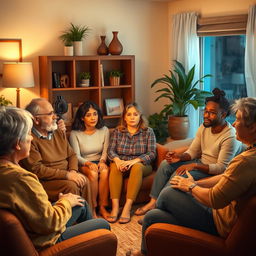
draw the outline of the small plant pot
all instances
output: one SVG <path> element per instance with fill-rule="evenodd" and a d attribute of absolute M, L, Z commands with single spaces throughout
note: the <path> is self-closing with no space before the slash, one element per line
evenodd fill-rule
<path fill-rule="evenodd" d="M 73 42 L 74 46 L 74 55 L 77 56 L 82 56 L 83 55 L 82 52 L 82 41 L 75 41 Z"/>
<path fill-rule="evenodd" d="M 109 78 L 110 82 L 110 86 L 119 86 L 120 84 L 120 77 L 116 77 L 110 76 Z"/>
<path fill-rule="evenodd" d="M 90 80 L 88 79 L 82 79 L 80 85 L 80 87 L 89 87 L 89 84 Z"/>
<path fill-rule="evenodd" d="M 64 46 L 64 56 L 73 56 L 73 46 Z"/>

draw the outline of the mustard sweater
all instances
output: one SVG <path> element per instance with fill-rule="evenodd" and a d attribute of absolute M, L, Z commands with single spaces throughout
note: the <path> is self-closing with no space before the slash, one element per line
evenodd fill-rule
<path fill-rule="evenodd" d="M 242 206 L 246 199 L 256 194 L 256 149 L 254 148 L 244 152 L 237 156 L 231 161 L 226 170 L 219 181 L 214 187 L 210 189 L 210 199 L 211 205 L 213 209 L 213 215 L 215 224 L 219 233 L 223 237 L 227 237 L 231 230 L 237 219 L 237 214 L 241 206 Z"/>
<path fill-rule="evenodd" d="M 64 199 L 59 200 L 52 206 L 45 191 L 39 181 L 36 175 L 16 165 L 10 163 L 6 164 L 0 163 L 0 208 L 6 208 L 13 212 L 19 219 L 23 225 L 28 235 L 37 249 L 40 249 L 55 244 L 61 233 L 65 231 L 65 226 L 72 213 L 72 208 L 68 200 Z"/>
<path fill-rule="evenodd" d="M 67 171 L 72 170 L 78 170 L 78 162 L 77 157 L 73 150 L 69 144 L 65 134 L 61 130 L 56 130 L 53 134 L 53 136 L 51 140 L 42 139 L 33 134 L 33 139 L 31 145 L 30 154 L 28 158 L 21 161 L 22 166 L 26 169 L 36 174 L 40 180 L 43 180 L 66 179 Z"/>

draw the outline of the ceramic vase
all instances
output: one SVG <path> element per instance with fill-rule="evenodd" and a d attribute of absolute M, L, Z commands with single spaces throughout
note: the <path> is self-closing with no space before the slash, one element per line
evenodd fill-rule
<path fill-rule="evenodd" d="M 123 47 L 122 45 L 118 39 L 118 32 L 116 31 L 111 32 L 113 33 L 113 38 L 110 44 L 109 45 L 109 53 L 112 55 L 120 55 L 122 53 Z"/>
<path fill-rule="evenodd" d="M 55 102 L 54 103 L 54 108 L 56 115 L 57 113 L 58 119 L 62 119 L 62 115 L 66 113 L 68 110 L 68 105 L 64 98 L 62 97 L 64 96 L 57 96 L 57 98 Z"/>
<path fill-rule="evenodd" d="M 109 51 L 107 45 L 105 44 L 105 40 L 106 36 L 100 36 L 101 40 L 101 43 L 97 50 L 97 54 L 100 55 L 108 55 Z"/>
<path fill-rule="evenodd" d="M 64 56 L 73 56 L 73 46 L 64 46 Z"/>
<path fill-rule="evenodd" d="M 82 41 L 75 41 L 73 42 L 74 48 L 74 55 L 77 56 L 82 56 L 83 55 L 82 52 Z"/>

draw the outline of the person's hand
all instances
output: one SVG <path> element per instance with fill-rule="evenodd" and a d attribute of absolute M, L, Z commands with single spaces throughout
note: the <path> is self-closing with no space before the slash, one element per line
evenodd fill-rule
<path fill-rule="evenodd" d="M 89 171 L 98 172 L 98 165 L 92 162 L 86 162 L 85 165 L 89 167 L 88 168 L 91 170 Z"/>
<path fill-rule="evenodd" d="M 120 166 L 122 172 L 129 170 L 133 165 L 141 161 L 140 160 L 139 158 L 135 158 L 135 159 L 124 161 Z"/>
<path fill-rule="evenodd" d="M 122 170 L 121 166 L 125 161 L 118 158 L 115 158 L 114 161 L 116 165 L 118 170 L 122 172 Z"/>
<path fill-rule="evenodd" d="M 85 201 L 81 196 L 70 193 L 67 194 L 59 193 L 59 199 L 64 198 L 68 200 L 70 202 L 71 206 L 72 207 L 77 206 L 81 206 L 85 205 L 83 204 Z"/>
<path fill-rule="evenodd" d="M 99 161 L 98 166 L 99 171 L 101 171 L 105 169 L 108 169 L 108 167 L 105 162 L 100 162 Z"/>
<path fill-rule="evenodd" d="M 57 123 L 58 127 L 61 131 L 66 132 L 66 127 L 63 119 L 59 119 Z"/>
<path fill-rule="evenodd" d="M 177 152 L 170 151 L 166 154 L 165 158 L 169 164 L 174 163 L 181 161 L 181 154 L 175 153 Z"/>
<path fill-rule="evenodd" d="M 185 178 L 181 176 L 175 176 L 171 179 L 169 183 L 170 183 L 172 188 L 175 188 L 185 192 L 189 192 L 189 186 L 195 183 L 194 179 L 193 178 L 189 172 L 187 170 L 186 173 L 188 177 L 189 178 Z"/>
<path fill-rule="evenodd" d="M 77 172 L 73 170 L 69 171 L 68 171 L 67 175 L 67 179 L 75 182 L 79 187 L 83 187 L 86 184 L 87 180 L 86 182 L 86 177 L 80 173 Z"/>
<path fill-rule="evenodd" d="M 190 171 L 196 169 L 197 163 L 189 163 L 191 164 L 187 164 L 183 165 L 176 169 L 176 174 L 178 175 L 182 175 L 186 173 L 186 171 Z"/>

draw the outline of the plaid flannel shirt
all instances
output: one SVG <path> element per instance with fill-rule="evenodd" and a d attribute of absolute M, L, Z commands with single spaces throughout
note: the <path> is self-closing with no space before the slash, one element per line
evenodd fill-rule
<path fill-rule="evenodd" d="M 108 156 L 111 161 L 116 157 L 118 157 L 122 160 L 131 160 L 139 157 L 144 165 L 148 165 L 155 159 L 156 155 L 156 141 L 154 133 L 152 128 L 148 127 L 148 129 L 144 130 L 140 129 L 139 131 L 132 135 L 126 130 L 122 131 L 115 129 L 111 135 L 110 140 L 108 151 Z"/>

